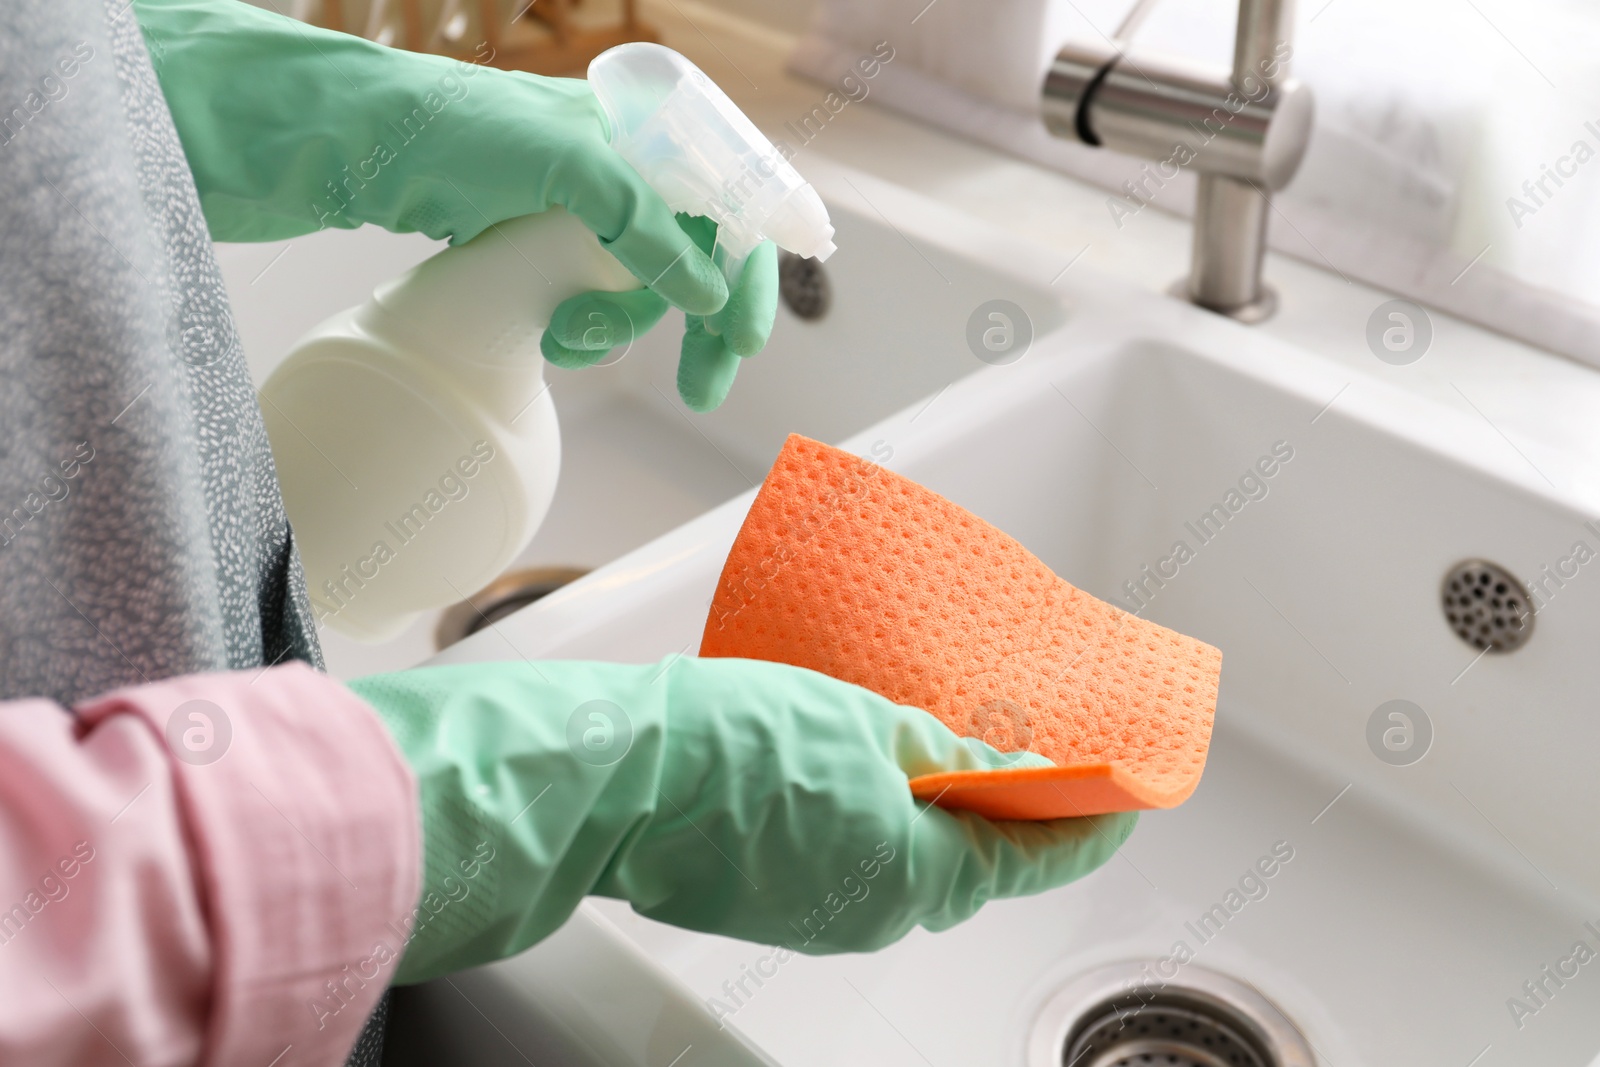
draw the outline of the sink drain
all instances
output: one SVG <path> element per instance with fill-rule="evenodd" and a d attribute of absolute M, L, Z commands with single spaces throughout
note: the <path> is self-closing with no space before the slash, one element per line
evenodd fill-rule
<path fill-rule="evenodd" d="M 1447 621 L 1457 635 L 1480 651 L 1511 652 L 1523 646 L 1531 636 L 1534 622 L 1534 611 L 1522 584 L 1507 570 L 1487 560 L 1473 559 L 1456 564 L 1446 575 L 1441 587 L 1442 604 Z"/>
<path fill-rule="evenodd" d="M 828 275 L 822 263 L 816 259 L 803 257 L 783 250 L 779 258 L 779 285 L 781 298 L 790 311 L 802 320 L 815 321 L 825 316 L 831 304 L 831 287 Z"/>
<path fill-rule="evenodd" d="M 1309 1045 L 1278 1008 L 1250 986 L 1213 971 L 1188 965 L 1174 980 L 1162 982 L 1152 977 L 1158 961 L 1137 961 L 1108 966 L 1080 977 L 1050 1000 L 1038 1018 L 1029 1047 L 1028 1067 L 1316 1067 Z"/>
<path fill-rule="evenodd" d="M 441 650 L 487 627 L 569 583 L 589 573 L 588 569 L 565 567 L 536 567 L 506 572 L 468 600 L 448 608 L 441 616 L 435 631 L 435 647 Z"/>
<path fill-rule="evenodd" d="M 1131 1012 L 1124 1008 L 1111 1007 L 1097 1020 L 1090 1020 L 1084 1031 L 1067 1047 L 1062 1063 L 1079 1067 L 1141 1067 L 1148 1064 L 1164 1064 L 1173 1067 L 1268 1067 L 1272 1062 L 1246 1036 L 1210 1011 L 1188 1010 L 1176 1003 L 1151 1004 Z"/>

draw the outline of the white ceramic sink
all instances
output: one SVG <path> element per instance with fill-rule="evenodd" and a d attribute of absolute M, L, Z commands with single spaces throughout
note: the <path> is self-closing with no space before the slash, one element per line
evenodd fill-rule
<path fill-rule="evenodd" d="M 746 365 L 728 406 L 709 418 L 688 418 L 670 396 L 676 324 L 666 324 L 614 367 L 553 376 L 568 450 L 562 495 L 526 560 L 600 566 L 593 574 L 439 655 L 439 662 L 527 657 L 646 661 L 695 649 L 719 568 L 763 472 L 790 430 L 893 458 L 887 463 L 1013 534 L 1075 585 L 1132 609 L 1125 585 L 1164 565 L 1163 587 L 1147 581 L 1143 615 L 1218 645 L 1226 657 L 1214 745 L 1201 789 L 1179 810 L 1148 814 L 1117 860 L 1077 885 L 1029 900 L 993 903 L 974 921 L 941 935 L 916 934 L 878 955 L 790 960 L 756 989 L 746 977 L 767 949 L 655 925 L 613 902 L 591 902 L 556 936 L 518 959 L 405 994 L 397 1062 L 696 1064 L 1022 1065 L 1034 1024 L 1054 992 L 1101 963 L 1168 956 L 1181 940 L 1201 965 L 1254 984 L 1302 1028 L 1325 1065 L 1587 1065 L 1600 1047 L 1600 962 L 1555 985 L 1546 977 L 1582 940 L 1600 952 L 1600 852 L 1591 823 L 1600 809 L 1600 718 L 1591 714 L 1600 642 L 1600 564 L 1582 564 L 1550 598 L 1525 649 L 1480 657 L 1444 624 L 1440 580 L 1457 560 L 1483 556 L 1530 580 L 1565 566 L 1600 503 L 1595 474 L 1578 457 L 1496 429 L 1482 417 L 1400 389 L 1357 366 L 1115 282 L 883 183 L 815 161 L 809 168 L 840 225 L 833 312 L 816 324 L 782 316 L 770 350 Z M 996 297 L 1024 307 L 1036 337 L 1021 362 L 985 368 L 966 344 L 967 317 Z M 1381 761 L 1366 740 L 1373 711 L 1394 698 L 1415 702 L 1432 722 L 1431 750 L 1407 767 Z M 1294 856 L 1204 944 L 1193 929 L 1274 846 Z M 1244 501 L 1206 544 L 1189 528 L 1232 490 Z M 1285 290 L 1286 319 L 1304 324 L 1315 294 Z M 704 1005 L 713 999 L 734 1010 L 724 1030 Z M 1272 476 L 1240 483 L 1276 450 Z M 392 648 L 367 669 L 409 664 Z M 1164 564 L 1182 539 L 1194 558 Z M 1544 981 L 1547 994 L 1532 1000 L 1523 983 Z"/>

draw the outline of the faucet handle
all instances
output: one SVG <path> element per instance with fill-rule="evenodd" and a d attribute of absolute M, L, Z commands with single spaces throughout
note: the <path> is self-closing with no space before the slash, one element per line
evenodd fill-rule
<path fill-rule="evenodd" d="M 1123 52 L 1159 0 L 1136 0 L 1110 37 L 1100 42 L 1066 43 L 1058 53 L 1048 73 L 1043 95 L 1043 118 L 1048 129 L 1054 136 L 1077 140 L 1097 148 L 1102 143 L 1087 122 L 1086 112 L 1078 103 L 1087 99 Z"/>
<path fill-rule="evenodd" d="M 1092 147 L 1103 147 L 1103 142 L 1089 121 L 1088 104 L 1123 52 L 1112 38 L 1101 41 L 1069 41 L 1061 47 L 1047 71 L 1041 98 L 1041 116 L 1048 131 L 1058 138 L 1078 141 Z"/>
<path fill-rule="evenodd" d="M 1140 0 L 1113 39 L 1097 42 L 1069 41 L 1053 60 L 1043 86 L 1041 117 L 1052 135 L 1162 163 L 1174 177 L 1180 168 L 1237 178 L 1276 190 L 1293 178 L 1308 145 L 1314 104 L 1309 87 L 1286 77 L 1290 49 L 1285 42 L 1259 62 L 1258 69 L 1235 76 L 1227 70 L 1161 54 L 1130 55 L 1121 44 L 1123 33 L 1143 19 L 1156 0 Z"/>

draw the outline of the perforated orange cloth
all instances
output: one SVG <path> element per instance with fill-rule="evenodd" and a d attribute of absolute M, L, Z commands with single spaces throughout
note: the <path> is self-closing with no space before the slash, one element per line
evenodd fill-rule
<path fill-rule="evenodd" d="M 1002 751 L 1030 750 L 1051 759 L 1055 767 L 990 769 L 929 774 L 911 780 L 915 796 L 1000 819 L 1043 819 L 1178 805 L 1197 787 L 1208 751 L 1222 656 L 1217 649 L 1102 602 L 1061 579 L 1018 542 L 937 494 L 870 462 L 798 435 L 791 435 L 758 493 L 721 573 L 699 655 L 756 658 L 806 667 L 866 687 L 898 703 L 925 708 L 960 735 L 982 738 Z"/>

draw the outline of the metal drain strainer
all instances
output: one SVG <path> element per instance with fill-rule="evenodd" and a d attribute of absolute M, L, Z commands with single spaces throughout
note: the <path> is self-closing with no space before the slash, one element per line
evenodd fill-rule
<path fill-rule="evenodd" d="M 1168 981 L 1155 977 L 1169 961 L 1131 961 L 1100 968 L 1075 980 L 1044 1004 L 1029 1039 L 1027 1067 L 1316 1067 L 1310 1045 L 1281 1011 L 1251 986 L 1221 974 L 1189 964 Z"/>
<path fill-rule="evenodd" d="M 588 573 L 588 569 L 568 567 L 536 567 L 517 569 L 506 572 L 470 598 L 447 609 L 442 613 L 435 629 L 435 647 L 441 650 L 497 622 Z"/>
<path fill-rule="evenodd" d="M 1074 1067 L 1145 1067 L 1158 1064 L 1164 1067 L 1268 1067 L 1268 1062 L 1255 1044 L 1214 1013 L 1186 1009 L 1174 1003 L 1167 1005 L 1109 1009 L 1098 1021 L 1090 1020 L 1065 1052 L 1062 1063 Z"/>
<path fill-rule="evenodd" d="M 1522 647 L 1531 635 L 1534 623 L 1534 609 L 1522 585 L 1509 571 L 1487 560 L 1473 559 L 1456 564 L 1446 575 L 1441 587 L 1442 605 L 1449 625 L 1458 636 L 1481 651 L 1510 652 Z"/>
<path fill-rule="evenodd" d="M 803 320 L 813 321 L 823 318 L 831 304 L 831 286 L 824 265 L 816 259 L 803 257 L 787 251 L 781 251 L 779 261 L 779 282 L 781 298 L 790 311 Z"/>

